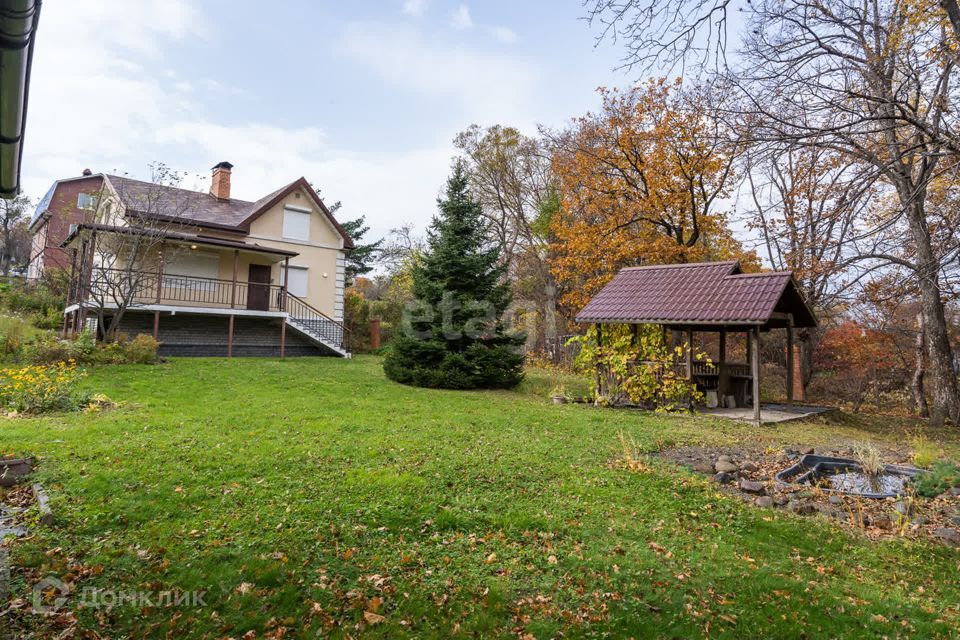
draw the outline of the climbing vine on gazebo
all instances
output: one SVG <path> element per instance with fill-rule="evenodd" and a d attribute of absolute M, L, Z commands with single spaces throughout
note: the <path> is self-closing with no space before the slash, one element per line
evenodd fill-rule
<path fill-rule="evenodd" d="M 580 350 L 574 364 L 578 371 L 590 376 L 592 392 L 595 404 L 606 406 L 639 406 L 668 412 L 687 411 L 703 399 L 703 395 L 689 378 L 684 364 L 690 345 L 670 346 L 664 339 L 664 334 L 660 327 L 652 325 L 609 324 L 599 330 L 595 324 L 583 335 L 572 338 L 567 342 L 579 344 Z M 693 359 L 711 364 L 706 354 L 694 352 Z"/>

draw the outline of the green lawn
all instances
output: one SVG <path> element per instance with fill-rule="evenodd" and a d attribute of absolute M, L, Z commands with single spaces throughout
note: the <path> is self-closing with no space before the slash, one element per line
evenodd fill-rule
<path fill-rule="evenodd" d="M 123 591 L 204 590 L 205 606 L 189 608 L 118 606 L 109 611 L 77 610 L 80 624 L 106 637 L 239 638 L 252 629 L 258 638 L 327 635 L 385 637 L 658 637 L 955 637 L 960 621 L 960 553 L 942 546 L 902 540 L 875 543 L 823 520 L 758 509 L 721 495 L 703 478 L 652 460 L 649 474 L 614 468 L 618 429 L 631 434 L 644 447 L 693 441 L 732 442 L 752 437 L 766 442 L 815 444 L 828 438 L 903 439 L 888 428 L 866 428 L 860 423 L 763 428 L 573 405 L 556 406 L 532 392 L 554 386 L 535 375 L 516 392 L 447 392 L 402 387 L 385 380 L 376 358 L 247 360 L 203 359 L 96 369 L 87 384 L 126 406 L 103 414 L 14 420 L 0 423 L 0 452 L 36 454 L 43 462 L 38 476 L 51 493 L 58 524 L 15 548 L 14 596 L 27 597 L 27 581 L 48 573 L 77 575 L 76 590 L 92 587 Z M 31 624 L 55 622 L 27 617 Z"/>

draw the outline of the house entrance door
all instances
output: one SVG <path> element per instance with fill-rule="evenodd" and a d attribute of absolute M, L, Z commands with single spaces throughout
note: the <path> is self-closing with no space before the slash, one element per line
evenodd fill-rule
<path fill-rule="evenodd" d="M 248 280 L 247 309 L 254 310 L 265 311 L 269 309 L 269 288 L 271 269 L 270 265 L 259 265 L 249 264 Z"/>

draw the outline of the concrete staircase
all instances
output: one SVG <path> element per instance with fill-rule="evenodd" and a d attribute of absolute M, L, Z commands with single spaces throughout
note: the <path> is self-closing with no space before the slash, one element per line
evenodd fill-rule
<path fill-rule="evenodd" d="M 351 354 L 347 349 L 346 330 L 343 324 L 326 315 L 295 295 L 286 292 L 283 308 L 288 314 L 287 324 L 319 346 L 323 347 L 341 357 L 350 358 Z"/>
<path fill-rule="evenodd" d="M 343 346 L 343 326 L 330 318 L 304 317 L 294 317 L 290 315 L 287 320 L 288 326 L 301 334 L 319 346 L 323 347 L 341 357 L 350 358 L 352 354 Z"/>

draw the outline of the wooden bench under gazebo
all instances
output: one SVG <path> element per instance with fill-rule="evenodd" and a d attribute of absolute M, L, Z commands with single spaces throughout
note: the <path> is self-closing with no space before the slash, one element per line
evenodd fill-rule
<path fill-rule="evenodd" d="M 654 324 L 683 335 L 687 344 L 685 370 L 687 378 L 705 388 L 714 386 L 720 399 L 733 395 L 742 407 L 749 391 L 754 423 L 762 423 L 759 393 L 760 356 L 759 333 L 782 328 L 786 333 L 786 369 L 787 405 L 792 406 L 794 398 L 794 329 L 816 327 L 817 321 L 800 292 L 791 272 L 742 273 L 738 262 L 719 262 L 623 268 L 577 315 L 576 322 L 597 324 L 599 340 L 603 324 Z M 719 334 L 719 359 L 714 365 L 695 363 L 692 356 L 694 332 L 713 332 Z M 727 341 L 729 334 L 746 334 L 747 363 L 727 363 Z"/>

